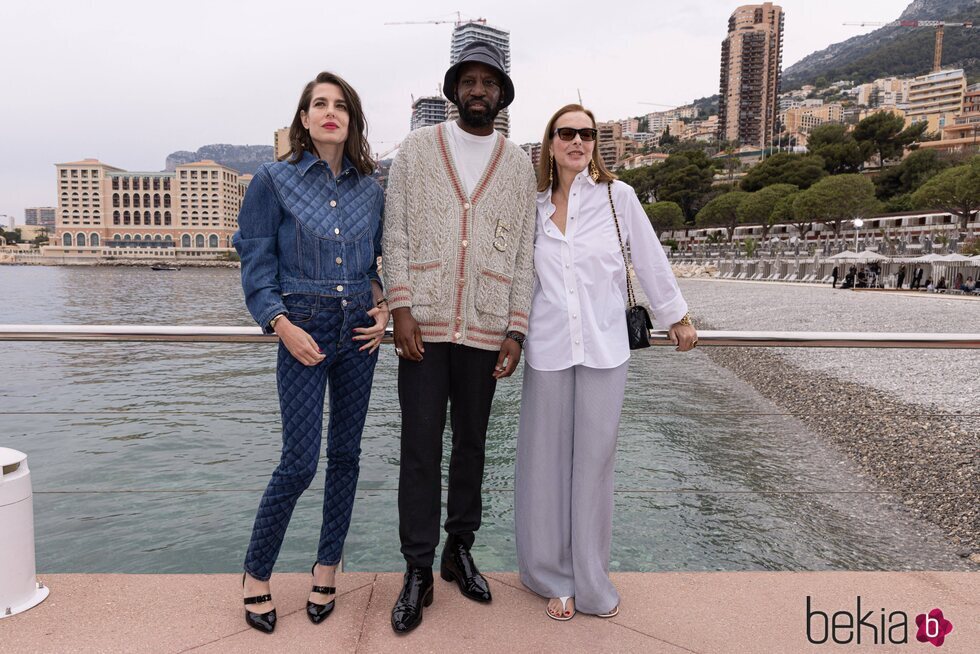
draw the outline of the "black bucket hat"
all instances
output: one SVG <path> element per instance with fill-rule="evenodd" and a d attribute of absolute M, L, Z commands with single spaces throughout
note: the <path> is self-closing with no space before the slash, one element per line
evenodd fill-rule
<path fill-rule="evenodd" d="M 481 63 L 496 69 L 501 76 L 503 87 L 503 94 L 501 108 L 505 107 L 512 103 L 515 94 L 513 82 L 506 72 L 504 66 L 504 56 L 498 48 L 488 42 L 480 41 L 474 41 L 464 47 L 460 54 L 458 62 L 448 69 L 444 77 L 443 88 L 444 95 L 453 103 L 458 105 L 458 100 L 456 92 L 458 73 L 463 65 L 474 62 Z"/>

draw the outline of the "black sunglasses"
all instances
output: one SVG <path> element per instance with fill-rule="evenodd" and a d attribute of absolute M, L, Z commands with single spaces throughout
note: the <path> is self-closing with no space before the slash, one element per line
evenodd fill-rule
<path fill-rule="evenodd" d="M 583 142 L 590 142 L 595 140 L 597 136 L 597 130 L 593 128 L 586 128 L 578 129 L 567 127 L 555 129 L 551 136 L 556 135 L 563 141 L 572 141 L 577 134 Z"/>

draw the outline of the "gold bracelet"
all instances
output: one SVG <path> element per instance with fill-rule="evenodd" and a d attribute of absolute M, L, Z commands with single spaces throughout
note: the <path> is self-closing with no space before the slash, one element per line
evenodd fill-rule
<path fill-rule="evenodd" d="M 282 318 L 286 316 L 285 312 L 275 315 L 271 320 L 269 324 L 270 329 L 274 331 L 276 323 Z"/>
<path fill-rule="evenodd" d="M 681 325 L 685 325 L 695 327 L 691 319 L 689 311 L 675 324 Z"/>

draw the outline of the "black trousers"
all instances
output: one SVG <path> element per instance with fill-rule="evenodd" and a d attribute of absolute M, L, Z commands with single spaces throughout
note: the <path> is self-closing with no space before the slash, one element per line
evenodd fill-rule
<path fill-rule="evenodd" d="M 432 565 L 440 536 L 442 461 L 442 444 L 448 402 L 452 434 L 452 449 L 449 466 L 446 530 L 450 537 L 471 547 L 482 520 L 482 486 L 487 428 L 496 381 L 492 376 L 499 352 L 446 343 L 426 343 L 422 362 L 399 359 L 398 390 L 402 418 L 400 471 L 398 500 L 401 552 L 409 565 L 427 567 Z"/>

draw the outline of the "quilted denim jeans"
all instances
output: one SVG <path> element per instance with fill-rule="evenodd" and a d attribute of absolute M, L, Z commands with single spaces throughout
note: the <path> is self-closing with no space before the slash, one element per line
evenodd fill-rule
<path fill-rule="evenodd" d="M 278 352 L 277 379 L 282 421 L 282 449 L 280 463 L 274 472 L 260 503 L 244 565 L 245 571 L 258 580 L 269 580 L 298 497 L 309 487 L 316 475 L 320 454 L 325 391 L 329 388 L 329 414 L 327 434 L 327 460 L 321 532 L 316 561 L 325 566 L 339 563 L 350 522 L 359 470 L 360 443 L 369 403 L 374 370 L 378 355 L 357 351 L 364 341 L 353 341 L 353 328 L 374 324 L 367 311 L 371 307 L 372 297 L 370 292 L 347 298 L 307 295 L 288 295 L 283 298 L 291 321 L 310 333 L 327 357 L 315 366 L 303 366 L 281 343 Z"/>

